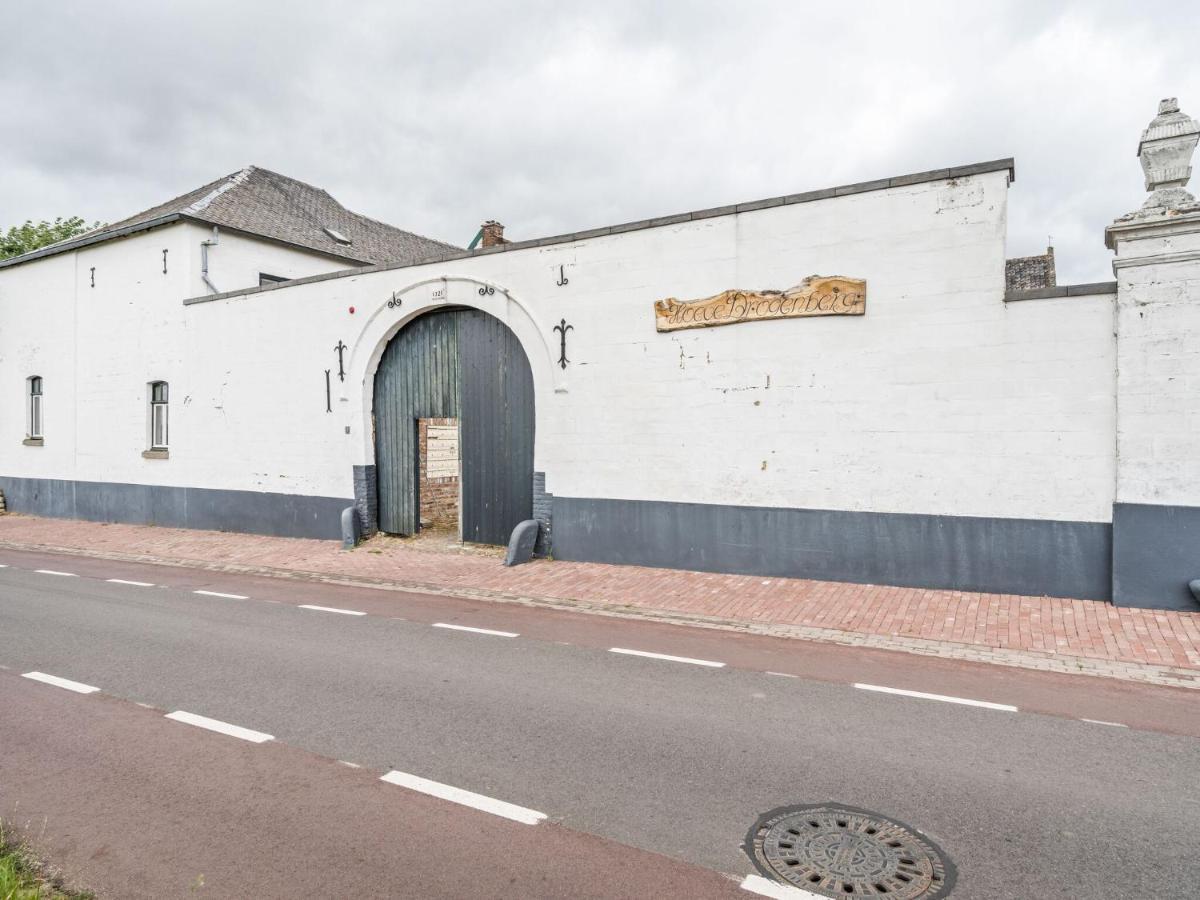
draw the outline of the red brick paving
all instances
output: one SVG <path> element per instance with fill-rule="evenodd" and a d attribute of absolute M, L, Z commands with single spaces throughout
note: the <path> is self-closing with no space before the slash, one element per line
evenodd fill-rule
<path fill-rule="evenodd" d="M 1200 669 L 1200 613 L 1115 608 L 1105 602 L 709 573 L 543 560 L 508 569 L 491 553 L 451 553 L 427 549 L 388 537 L 345 552 L 337 542 L 0 515 L 0 541 L 95 551 L 429 584 L 446 590 L 468 589 L 775 625 L 815 627 L 874 636 L 912 638 L 1015 651 L 1029 651 L 1117 662 Z"/>

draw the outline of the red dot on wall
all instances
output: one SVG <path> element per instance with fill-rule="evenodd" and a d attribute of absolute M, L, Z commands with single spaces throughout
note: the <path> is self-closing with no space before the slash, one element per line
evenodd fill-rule
<path fill-rule="evenodd" d="M 350 308 L 349 306 L 349 313 L 354 315 L 355 311 L 355 307 L 351 306 Z"/>

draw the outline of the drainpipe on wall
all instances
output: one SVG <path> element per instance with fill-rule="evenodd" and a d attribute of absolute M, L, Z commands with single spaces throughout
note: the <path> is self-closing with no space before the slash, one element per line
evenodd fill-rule
<path fill-rule="evenodd" d="M 216 246 L 219 244 L 219 235 L 218 228 L 214 225 L 212 238 L 201 242 L 202 255 L 201 276 L 204 283 L 209 289 L 211 293 L 215 294 L 221 292 L 208 276 L 209 268 L 208 253 L 209 247 Z"/>

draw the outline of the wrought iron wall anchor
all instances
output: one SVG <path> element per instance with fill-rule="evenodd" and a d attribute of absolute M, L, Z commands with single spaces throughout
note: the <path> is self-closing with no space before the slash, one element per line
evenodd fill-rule
<path fill-rule="evenodd" d="M 95 286 L 95 267 L 91 267 L 90 269 L 91 283 L 91 287 L 94 288 Z"/>
<path fill-rule="evenodd" d="M 555 282 L 559 287 L 567 285 L 569 283 L 569 279 L 565 276 L 564 267 L 563 265 L 560 265 L 560 278 Z"/>
<path fill-rule="evenodd" d="M 387 307 L 390 309 L 398 308 L 402 302 L 402 298 L 398 297 L 396 292 L 394 291 L 391 299 L 387 301 Z"/>
<path fill-rule="evenodd" d="M 338 353 L 339 377 L 340 381 L 344 382 L 344 367 L 343 356 L 344 350 L 349 348 L 340 340 L 333 350 Z"/>
<path fill-rule="evenodd" d="M 326 369 L 325 372 L 326 387 L 327 403 L 327 412 L 332 412 L 331 401 L 331 370 Z"/>
<path fill-rule="evenodd" d="M 567 324 L 564 317 L 559 325 L 554 326 L 553 330 L 560 333 L 560 355 L 559 364 L 562 369 L 565 369 L 569 361 L 566 356 L 566 334 L 568 330 L 573 330 L 573 326 Z"/>
<path fill-rule="evenodd" d="M 167 266 L 167 258 L 168 250 L 164 248 L 162 252 L 163 258 L 163 274 L 166 275 L 168 271 Z"/>
<path fill-rule="evenodd" d="M 494 286 L 486 285 L 478 288 L 478 294 L 481 296 L 489 295 L 493 295 L 495 292 Z"/>

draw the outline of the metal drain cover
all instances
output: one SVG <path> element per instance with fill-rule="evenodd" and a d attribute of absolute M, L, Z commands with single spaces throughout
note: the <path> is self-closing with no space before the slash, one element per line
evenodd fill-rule
<path fill-rule="evenodd" d="M 823 804 L 782 808 L 766 814 L 749 834 L 746 849 L 764 875 L 791 884 L 816 895 L 834 897 L 885 897 L 891 900 L 936 900 L 949 896 L 956 874 L 952 865 L 937 845 L 904 824 L 861 809 Z"/>

